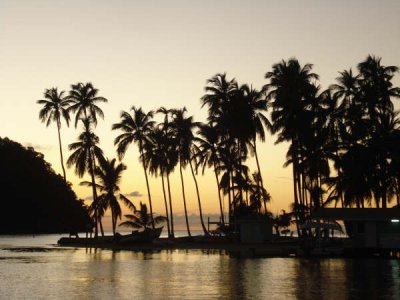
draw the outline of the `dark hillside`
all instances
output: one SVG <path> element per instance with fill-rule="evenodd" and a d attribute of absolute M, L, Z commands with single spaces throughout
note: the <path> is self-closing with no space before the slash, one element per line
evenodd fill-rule
<path fill-rule="evenodd" d="M 26 148 L 19 144 L 6 138 L 0 138 L 0 201 L 1 205 L 0 212 L 0 234 L 31 233 L 57 233 L 75 231 L 84 231 L 89 219 L 82 202 L 77 200 L 76 195 L 64 181 L 62 177 L 54 172 L 49 163 L 45 161 L 42 154 L 37 152 L 32 148 Z"/>

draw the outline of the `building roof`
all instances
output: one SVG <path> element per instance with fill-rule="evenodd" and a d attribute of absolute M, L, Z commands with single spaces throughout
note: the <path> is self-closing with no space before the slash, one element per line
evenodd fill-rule
<path fill-rule="evenodd" d="M 353 221 L 389 221 L 395 219 L 400 220 L 400 208 L 320 208 L 315 211 L 312 215 L 312 219 L 334 220 Z"/>

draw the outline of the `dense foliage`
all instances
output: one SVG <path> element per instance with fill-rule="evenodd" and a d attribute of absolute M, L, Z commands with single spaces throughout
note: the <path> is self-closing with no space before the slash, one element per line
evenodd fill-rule
<path fill-rule="evenodd" d="M 27 148 L 7 138 L 0 138 L 0 178 L 1 200 L 0 233 L 4 234 L 27 233 L 56 233 L 76 231 L 85 231 L 87 225 L 90 221 L 82 201 L 78 201 L 75 194 L 61 176 L 55 174 L 50 165 L 44 159 L 42 154 L 37 152 L 31 147 Z"/>

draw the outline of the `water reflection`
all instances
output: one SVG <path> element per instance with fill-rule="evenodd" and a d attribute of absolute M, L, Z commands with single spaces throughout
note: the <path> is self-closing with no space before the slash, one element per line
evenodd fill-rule
<path fill-rule="evenodd" d="M 186 250 L 147 252 L 117 251 L 86 249 L 64 249 L 57 248 L 39 252 L 36 248 L 13 251 L 10 247 L 0 247 L 0 294 L 2 299 L 38 298 L 69 299 L 81 298 L 88 299 L 256 299 L 372 299 L 377 298 L 400 299 L 400 266 L 398 260 L 366 259 L 347 260 L 343 259 L 306 259 L 286 258 L 240 259 L 231 258 L 222 251 L 200 251 Z"/>

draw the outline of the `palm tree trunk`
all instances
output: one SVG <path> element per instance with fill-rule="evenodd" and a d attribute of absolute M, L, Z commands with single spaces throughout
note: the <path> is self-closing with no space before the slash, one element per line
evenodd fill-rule
<path fill-rule="evenodd" d="M 99 223 L 101 234 L 104 238 L 104 231 L 101 218 L 99 218 Z"/>
<path fill-rule="evenodd" d="M 205 235 L 208 235 L 208 232 L 205 226 L 203 218 L 201 203 L 200 197 L 197 180 L 195 175 L 191 161 L 190 159 L 189 162 L 189 163 L 191 171 L 195 184 L 197 197 L 198 201 L 199 209 L 200 219 L 202 228 Z"/>
<path fill-rule="evenodd" d="M 115 237 L 116 229 L 116 222 L 114 214 L 112 212 L 112 226 L 113 234 Z"/>
<path fill-rule="evenodd" d="M 95 209 L 94 214 L 96 215 L 94 216 L 95 222 L 95 237 L 98 237 L 98 201 L 94 173 L 93 159 L 91 153 L 89 156 L 90 173 L 92 184 L 92 189 L 94 205 Z"/>
<path fill-rule="evenodd" d="M 295 162 L 294 160 L 292 165 L 293 167 L 293 176 L 294 194 L 295 211 L 296 221 L 296 227 L 299 238 L 301 235 L 301 234 L 299 226 L 299 205 L 297 193 L 297 189 L 296 182 L 297 181 L 296 176 L 296 171 Z"/>
<path fill-rule="evenodd" d="M 386 188 L 384 188 L 382 196 L 382 208 L 387 208 L 387 195 Z"/>
<path fill-rule="evenodd" d="M 218 192 L 219 204 L 220 208 L 221 220 L 223 224 L 225 223 L 224 219 L 224 215 L 222 203 L 222 200 L 220 192 L 220 186 L 218 177 L 217 170 L 215 162 L 214 163 L 214 171 L 217 184 Z"/>
<path fill-rule="evenodd" d="M 171 236 L 170 227 L 169 215 L 168 211 L 168 207 L 167 202 L 165 189 L 164 176 L 162 171 L 161 170 L 162 187 L 164 201 L 166 213 L 167 224 L 168 236 L 169 237 Z"/>
<path fill-rule="evenodd" d="M 171 229 L 171 237 L 174 238 L 174 224 L 173 217 L 172 202 L 171 191 L 170 186 L 169 175 L 170 174 L 166 173 L 167 183 L 168 193 L 169 203 L 170 211 Z"/>
<path fill-rule="evenodd" d="M 64 181 L 67 182 L 66 176 L 66 172 L 65 170 L 63 157 L 62 146 L 60 132 L 60 122 L 61 121 L 57 120 L 57 127 L 59 143 L 59 149 L 60 153 L 61 165 L 63 173 Z"/>
<path fill-rule="evenodd" d="M 230 210 L 229 208 L 230 219 L 232 217 L 233 219 L 233 214 L 235 209 L 234 206 L 235 196 L 233 186 L 233 172 L 231 169 L 229 172 L 229 199 L 230 197 L 229 201 L 230 201 L 229 206 Z"/>
<path fill-rule="evenodd" d="M 260 167 L 257 150 L 256 145 L 256 139 L 254 136 L 253 141 L 253 145 L 256 161 L 258 173 L 258 179 L 260 180 L 257 180 L 258 190 L 259 195 L 263 197 L 262 198 L 263 200 L 265 213 L 267 212 L 266 201 L 265 197 L 264 196 L 262 192 L 260 191 L 265 189 L 263 182 L 263 180 Z M 261 187 L 260 185 L 261 183 Z"/>
<path fill-rule="evenodd" d="M 152 228 L 154 229 L 155 227 L 153 215 L 152 201 L 151 196 L 149 184 L 146 165 L 145 164 L 143 156 L 143 151 L 141 143 L 141 141 L 139 147 L 141 158 L 142 156 L 142 164 L 144 171 L 146 183 L 147 190 L 148 196 L 149 205 L 150 211 Z"/>
<path fill-rule="evenodd" d="M 191 235 L 188 218 L 186 203 L 185 191 L 184 184 L 183 174 L 182 169 L 182 165 L 180 160 L 179 165 L 180 175 L 181 179 L 182 193 L 184 206 L 185 218 L 188 235 L 190 237 Z"/>
<path fill-rule="evenodd" d="M 98 206 L 97 208 L 97 212 L 98 223 L 100 227 L 100 231 L 102 236 L 104 236 L 104 231 L 102 223 L 101 217 L 98 212 Z M 94 171 L 96 168 L 96 161 L 94 156 L 92 152 L 92 158 L 93 172 L 93 176 L 92 180 L 93 180 L 95 180 Z M 96 201 L 98 199 L 97 196 L 97 191 L 95 187 L 96 197 Z M 94 186 L 96 186 L 96 185 L 95 181 L 93 181 Z"/>

